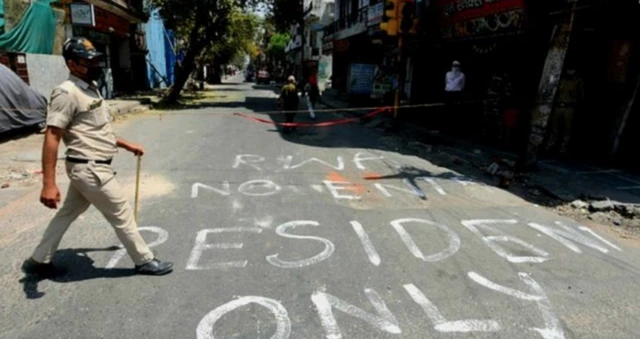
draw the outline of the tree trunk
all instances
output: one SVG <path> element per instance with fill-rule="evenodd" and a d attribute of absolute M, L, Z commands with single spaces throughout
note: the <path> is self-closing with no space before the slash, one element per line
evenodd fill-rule
<path fill-rule="evenodd" d="M 532 112 L 527 146 L 525 152 L 522 152 L 518 168 L 524 170 L 535 167 L 537 163 L 539 152 L 541 148 L 547 128 L 548 121 L 552 113 L 554 103 L 563 68 L 575 17 L 575 4 L 570 15 L 566 16 L 563 21 L 556 26 L 545 62 L 542 76 L 539 85 L 538 95 L 536 101 L 536 105 Z"/>
<path fill-rule="evenodd" d="M 176 77 L 175 82 L 168 95 L 165 99 L 167 103 L 176 103 L 180 95 L 180 94 L 191 74 L 195 68 L 195 62 L 196 58 L 201 52 L 205 45 L 201 39 L 199 33 L 204 24 L 205 17 L 198 17 L 190 33 L 188 46 L 189 46 L 184 59 L 182 63 L 182 67 L 176 72 Z"/>
<path fill-rule="evenodd" d="M 196 51 L 194 47 L 190 47 L 187 51 L 181 69 L 177 72 L 175 82 L 173 86 L 166 99 L 166 102 L 171 103 L 176 103 L 182 90 L 184 87 L 190 75 L 195 68 L 195 56 L 201 51 L 199 50 Z"/>

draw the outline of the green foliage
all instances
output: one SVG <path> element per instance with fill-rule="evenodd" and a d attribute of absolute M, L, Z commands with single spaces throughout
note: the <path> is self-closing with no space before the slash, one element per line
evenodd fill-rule
<path fill-rule="evenodd" d="M 269 12 L 267 18 L 273 25 L 276 31 L 283 32 L 289 31 L 291 25 L 300 22 L 302 19 L 303 10 L 302 5 L 302 0 L 267 0 L 266 2 Z"/>
<path fill-rule="evenodd" d="M 258 0 L 151 0 L 147 3 L 150 8 L 159 8 L 161 17 L 165 20 L 165 25 L 175 30 L 179 43 L 177 48 L 187 50 L 183 61 L 176 73 L 176 82 L 167 97 L 167 101 L 176 102 L 180 92 L 186 83 L 189 76 L 195 69 L 198 62 L 209 62 L 219 66 L 229 62 L 238 54 L 250 52 L 259 24 L 259 19 L 255 14 L 250 14 L 259 2 Z"/>
<path fill-rule="evenodd" d="M 286 59 L 285 47 L 286 47 L 291 37 L 288 33 L 273 33 L 270 37 L 266 52 L 267 57 L 272 63 L 284 63 Z"/>
<path fill-rule="evenodd" d="M 233 10 L 229 15 L 229 23 L 226 34 L 222 36 L 216 41 L 210 47 L 202 56 L 203 60 L 214 63 L 218 65 L 230 63 L 236 56 L 250 54 L 254 49 L 256 33 L 260 25 L 260 20 L 255 14 L 242 12 L 238 10 Z"/>

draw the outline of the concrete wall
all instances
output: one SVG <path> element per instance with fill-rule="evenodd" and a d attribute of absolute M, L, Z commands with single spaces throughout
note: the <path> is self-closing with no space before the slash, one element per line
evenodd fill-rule
<path fill-rule="evenodd" d="M 65 64 L 63 57 L 58 55 L 27 54 L 27 66 L 29 74 L 29 78 L 31 87 L 38 92 L 43 95 L 48 99 L 54 87 L 55 87 L 67 79 L 69 72 Z"/>

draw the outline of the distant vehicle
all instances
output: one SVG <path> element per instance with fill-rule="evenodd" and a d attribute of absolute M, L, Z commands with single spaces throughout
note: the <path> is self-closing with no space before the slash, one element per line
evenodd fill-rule
<path fill-rule="evenodd" d="M 245 73 L 245 81 L 248 82 L 252 82 L 254 79 L 254 72 L 247 70 Z"/>
<path fill-rule="evenodd" d="M 47 102 L 45 97 L 34 90 L 10 69 L 0 63 L 0 133 L 10 132 L 32 128 L 43 129 L 45 125 Z"/>
<path fill-rule="evenodd" d="M 261 84 L 261 83 L 265 84 L 269 84 L 271 80 L 269 72 L 265 71 L 267 70 L 262 70 L 257 73 L 256 82 L 257 84 Z"/>

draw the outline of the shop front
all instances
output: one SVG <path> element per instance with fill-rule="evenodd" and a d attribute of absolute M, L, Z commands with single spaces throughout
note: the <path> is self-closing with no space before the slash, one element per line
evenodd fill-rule
<path fill-rule="evenodd" d="M 122 11 L 121 4 L 117 3 L 111 5 L 108 9 L 102 8 L 94 4 L 85 2 L 74 2 L 69 4 L 69 10 L 71 26 L 71 35 L 85 37 L 91 40 L 97 49 L 105 55 L 104 61 L 102 65 L 104 69 L 104 78 L 100 82 L 101 91 L 106 98 L 112 98 L 115 94 L 140 89 L 145 85 L 134 80 L 138 77 L 132 67 L 134 63 L 140 64 L 138 59 L 142 58 L 144 63 L 144 53 L 138 45 L 135 38 L 137 33 L 136 24 L 143 22 L 143 16 L 131 13 L 127 18 L 108 10 L 116 6 Z M 144 66 L 142 70 L 144 76 Z"/>
<path fill-rule="evenodd" d="M 406 47 L 406 55 L 412 62 L 413 85 L 410 91 L 413 103 L 445 103 L 445 74 L 451 70 L 453 61 L 459 61 L 466 79 L 460 102 L 455 104 L 429 107 L 421 110 L 420 114 L 413 114 L 415 119 L 432 128 L 446 130 L 453 134 L 505 145 L 510 144 L 515 137 L 521 116 L 523 95 L 528 90 L 524 85 L 538 82 L 540 59 L 531 60 L 531 51 L 534 47 L 530 42 L 527 34 L 528 22 L 525 0 L 479 1 L 474 2 L 451 0 L 432 1 L 421 20 L 427 22 L 426 29 L 420 36 L 420 40 Z"/>

